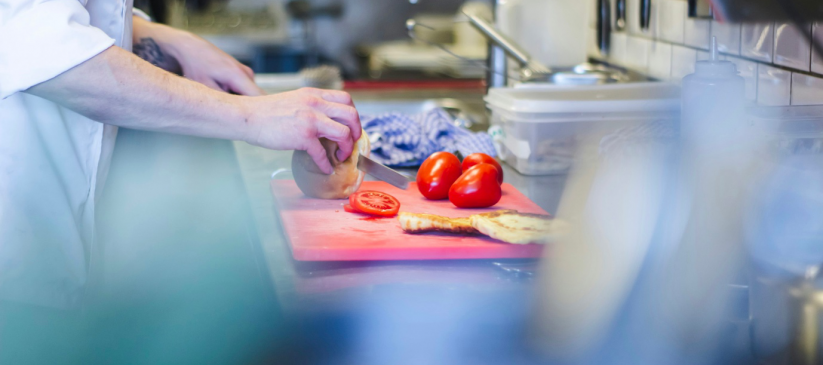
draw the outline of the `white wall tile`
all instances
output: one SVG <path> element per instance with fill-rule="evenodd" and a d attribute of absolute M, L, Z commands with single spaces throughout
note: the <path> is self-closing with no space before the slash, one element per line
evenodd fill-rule
<path fill-rule="evenodd" d="M 650 76 L 663 80 L 667 80 L 671 77 L 672 54 L 672 47 L 670 44 L 659 42 L 653 42 L 649 51 L 649 60 L 648 67 Z"/>
<path fill-rule="evenodd" d="M 671 78 L 673 81 L 680 82 L 683 77 L 694 72 L 694 67 L 696 60 L 696 50 L 676 45 L 672 47 L 672 55 Z"/>
<path fill-rule="evenodd" d="M 791 72 L 761 64 L 758 68 L 757 101 L 760 105 L 779 106 L 790 105 Z"/>
<path fill-rule="evenodd" d="M 741 55 L 747 57 L 768 63 L 772 63 L 773 42 L 774 36 L 773 23 L 754 23 L 750 24 L 743 24 L 741 31 Z"/>
<path fill-rule="evenodd" d="M 819 74 L 823 74 L 823 55 L 819 55 L 813 52 L 813 61 L 811 66 L 812 70 L 811 71 Z M 818 43 L 819 44 L 823 44 L 823 23 L 816 23 L 814 26 L 814 36 Z"/>
<path fill-rule="evenodd" d="M 811 46 L 807 39 L 803 36 L 802 32 L 811 32 L 810 28 L 799 29 L 790 23 L 775 23 L 774 48 L 774 63 L 780 65 L 806 71 L 810 71 L 810 54 Z"/>
<path fill-rule="evenodd" d="M 598 14 L 600 10 L 598 6 L 598 1 L 596 0 L 593 1 L 589 0 L 589 9 L 587 12 L 587 22 L 590 29 L 597 29 L 597 22 Z M 611 13 L 615 12 L 613 7 L 612 7 Z"/>
<path fill-rule="evenodd" d="M 711 35 L 717 38 L 717 43 L 718 51 L 724 53 L 735 55 L 740 55 L 741 24 L 721 23 L 714 21 L 711 26 Z"/>
<path fill-rule="evenodd" d="M 648 66 L 649 52 L 652 42 L 651 40 L 634 36 L 628 36 L 627 39 L 626 56 L 625 63 L 628 67 L 640 72 L 644 73 L 648 71 Z"/>
<path fill-rule="evenodd" d="M 729 57 L 726 59 L 736 64 L 739 75 L 745 79 L 745 96 L 747 100 L 757 100 L 757 93 L 758 63 L 734 57 Z"/>
<path fill-rule="evenodd" d="M 619 33 L 611 33 L 609 56 L 609 60 L 620 65 L 626 65 L 627 34 L 621 32 Z"/>
<path fill-rule="evenodd" d="M 792 75 L 791 105 L 823 105 L 823 78 L 819 78 L 796 73 Z"/>
<path fill-rule="evenodd" d="M 680 44 L 684 43 L 684 24 L 687 13 L 687 2 L 678 0 L 664 0 L 658 2 L 659 38 L 671 42 Z"/>
<path fill-rule="evenodd" d="M 686 18 L 684 22 L 684 40 L 686 45 L 706 50 L 708 50 L 710 43 L 711 27 L 712 21 L 705 19 L 700 19 Z"/>
<path fill-rule="evenodd" d="M 709 60 L 710 58 L 710 52 L 706 51 L 699 50 L 698 52 L 697 50 L 697 58 L 699 61 L 702 60 Z M 721 60 L 727 60 L 730 58 L 735 57 L 737 56 L 731 56 L 724 54 L 722 54 L 718 53 L 718 59 Z"/>

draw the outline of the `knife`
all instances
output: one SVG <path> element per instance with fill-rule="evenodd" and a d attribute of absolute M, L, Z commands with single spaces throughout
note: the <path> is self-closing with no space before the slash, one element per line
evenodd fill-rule
<path fill-rule="evenodd" d="M 388 183 L 400 189 L 405 190 L 407 189 L 409 181 L 407 177 L 394 170 L 371 159 L 365 156 L 361 155 L 358 158 L 358 163 L 357 165 L 358 169 L 368 174 L 377 179 Z"/>

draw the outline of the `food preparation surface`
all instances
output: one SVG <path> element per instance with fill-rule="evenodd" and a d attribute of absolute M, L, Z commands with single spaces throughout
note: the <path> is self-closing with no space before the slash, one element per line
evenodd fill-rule
<path fill-rule="evenodd" d="M 408 234 L 403 232 L 396 218 L 380 218 L 345 212 L 343 206 L 348 200 L 325 200 L 308 198 L 299 189 L 293 180 L 271 180 L 271 186 L 277 210 L 294 258 L 301 261 L 347 261 L 392 260 L 480 259 L 503 258 L 535 258 L 542 254 L 544 246 L 535 244 L 519 245 L 508 244 L 480 235 L 464 236 L 438 233 Z M 466 217 L 472 214 L 504 209 L 514 209 L 522 212 L 548 214 L 510 184 L 503 183 L 503 195 L 499 203 L 488 209 L 458 209 L 447 200 L 435 201 L 426 200 L 418 191 L 415 183 L 411 183 L 407 190 L 401 190 L 386 183 L 377 181 L 365 181 L 359 190 L 379 190 L 395 196 L 401 203 L 401 211 L 435 214 L 452 217 Z"/>

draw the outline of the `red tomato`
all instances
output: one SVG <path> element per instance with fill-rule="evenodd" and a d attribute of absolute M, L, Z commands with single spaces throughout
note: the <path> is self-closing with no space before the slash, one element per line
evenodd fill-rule
<path fill-rule="evenodd" d="M 351 213 L 357 213 L 358 211 L 353 208 L 350 204 L 345 204 L 343 208 L 344 208 L 344 211 Z"/>
<path fill-rule="evenodd" d="M 482 153 L 473 153 L 464 158 L 462 164 L 462 171 L 468 171 L 472 167 L 479 164 L 483 163 L 487 163 L 492 165 L 496 167 L 498 171 L 498 175 L 497 177 L 498 183 L 502 184 L 503 180 L 503 171 L 502 166 L 498 163 L 496 159 L 486 154 Z"/>
<path fill-rule="evenodd" d="M 462 173 L 460 160 L 454 154 L 447 152 L 437 152 L 428 157 L 421 165 L 418 171 L 416 180 L 418 188 L 422 195 L 428 199 L 435 200 L 444 199 L 449 196 L 449 189 Z"/>
<path fill-rule="evenodd" d="M 373 215 L 389 217 L 394 216 L 398 213 L 400 206 L 400 202 L 394 197 L 386 193 L 378 191 L 359 191 L 349 196 L 349 202 L 354 210 L 364 213 Z"/>
<path fill-rule="evenodd" d="M 497 180 L 499 171 L 494 165 L 482 163 L 473 167 L 461 175 L 449 190 L 449 200 L 456 206 L 462 208 L 483 208 L 492 206 L 498 202 L 502 195 L 501 187 Z"/>

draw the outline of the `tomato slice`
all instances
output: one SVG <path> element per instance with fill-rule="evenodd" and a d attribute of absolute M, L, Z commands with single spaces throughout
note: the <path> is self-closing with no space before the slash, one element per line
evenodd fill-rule
<path fill-rule="evenodd" d="M 389 217 L 395 216 L 398 212 L 400 207 L 400 202 L 394 197 L 386 193 L 378 191 L 359 191 L 349 196 L 349 201 L 352 207 L 357 211 L 368 214 Z"/>
<path fill-rule="evenodd" d="M 349 204 L 345 204 L 343 208 L 344 208 L 344 211 L 351 213 L 357 213 L 359 212 L 355 209 Z"/>

